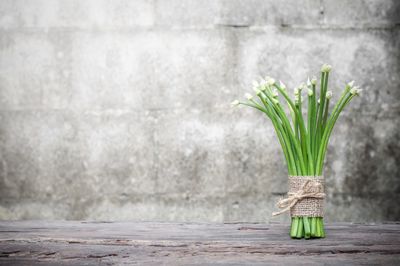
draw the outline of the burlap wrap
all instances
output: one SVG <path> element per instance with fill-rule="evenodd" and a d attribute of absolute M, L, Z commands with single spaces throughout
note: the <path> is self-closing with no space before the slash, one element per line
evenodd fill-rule
<path fill-rule="evenodd" d="M 297 216 L 320 217 L 324 216 L 323 208 L 324 198 L 317 198 L 307 197 L 298 201 L 290 210 L 290 214 L 292 217 Z M 322 186 L 312 187 L 309 190 L 309 192 L 314 193 L 324 193 L 324 185 L 325 185 L 323 176 L 289 176 L 289 193 L 296 193 L 300 189 L 307 180 L 311 180 L 312 181 L 320 184 Z"/>
<path fill-rule="evenodd" d="M 325 195 L 324 190 L 324 180 L 323 176 L 289 176 L 289 188 L 288 197 L 284 199 L 279 200 L 277 204 L 278 208 L 283 209 L 272 214 L 275 215 L 279 215 L 289 210 L 292 217 L 298 216 L 297 217 L 307 216 L 308 217 L 324 217 L 323 208 L 323 204 Z"/>

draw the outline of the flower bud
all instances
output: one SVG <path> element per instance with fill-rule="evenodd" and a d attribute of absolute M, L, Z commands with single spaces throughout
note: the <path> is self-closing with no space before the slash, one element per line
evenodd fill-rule
<path fill-rule="evenodd" d="M 303 102 L 303 97 L 302 99 L 301 94 L 296 94 L 295 97 L 295 104 L 298 105 Z"/>
<path fill-rule="evenodd" d="M 264 79 L 260 78 L 259 85 L 259 86 L 263 86 L 267 83 L 266 82 Z"/>
<path fill-rule="evenodd" d="M 361 92 L 362 90 L 357 87 L 353 87 L 350 91 L 351 94 L 354 95 L 358 96 Z"/>
<path fill-rule="evenodd" d="M 281 80 L 279 86 L 283 89 L 281 90 L 286 90 L 286 86 L 285 85 Z"/>
<path fill-rule="evenodd" d="M 313 90 L 309 89 L 308 90 L 308 96 L 311 96 L 309 97 L 313 96 Z"/>
<path fill-rule="evenodd" d="M 256 90 L 256 94 L 258 97 L 261 93 L 261 90 Z"/>
<path fill-rule="evenodd" d="M 278 91 L 275 87 L 272 91 L 272 93 L 271 93 L 273 98 L 277 98 L 278 96 Z"/>
<path fill-rule="evenodd" d="M 317 81 L 317 80 L 314 76 L 311 80 L 311 83 L 312 85 L 316 85 Z"/>
<path fill-rule="evenodd" d="M 231 102 L 231 104 L 234 108 L 234 106 L 237 106 L 241 103 L 237 100 L 235 100 Z"/>
<path fill-rule="evenodd" d="M 327 100 L 331 99 L 333 94 L 332 91 L 327 91 L 326 95 L 326 99 L 329 99 Z"/>
<path fill-rule="evenodd" d="M 326 72 L 326 73 L 330 72 L 330 71 L 332 67 L 330 65 L 326 64 L 324 64 L 321 69 L 321 72 Z"/>
<path fill-rule="evenodd" d="M 348 81 L 347 85 L 350 89 L 351 88 L 354 86 L 354 80 L 349 82 Z"/>
<path fill-rule="evenodd" d="M 294 90 L 294 95 L 297 96 L 298 96 L 300 92 L 300 88 L 298 87 L 297 86 Z"/>
<path fill-rule="evenodd" d="M 267 83 L 269 86 L 273 86 L 275 84 L 275 80 L 274 79 L 269 77 L 270 78 L 266 78 Z"/>
<path fill-rule="evenodd" d="M 245 97 L 249 100 L 251 100 L 253 97 L 251 94 L 247 93 L 246 92 Z"/>
<path fill-rule="evenodd" d="M 309 76 L 307 79 L 307 84 L 306 82 L 307 86 L 311 87 L 309 86 L 311 86 L 311 82 Z"/>

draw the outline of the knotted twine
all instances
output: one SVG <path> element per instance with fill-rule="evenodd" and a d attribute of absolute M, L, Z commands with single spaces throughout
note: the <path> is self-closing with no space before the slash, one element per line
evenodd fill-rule
<path fill-rule="evenodd" d="M 293 217 L 301 217 L 305 216 L 310 217 L 323 217 L 323 199 L 325 198 L 324 187 L 324 180 L 323 176 L 289 176 L 289 188 L 288 197 L 284 199 L 279 200 L 276 205 L 281 210 L 272 214 L 274 216 L 279 215 L 285 212 L 290 211 L 290 215 Z"/>

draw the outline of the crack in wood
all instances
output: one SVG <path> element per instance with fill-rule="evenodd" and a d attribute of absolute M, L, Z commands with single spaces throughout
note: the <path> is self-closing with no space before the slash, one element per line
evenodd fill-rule
<path fill-rule="evenodd" d="M 112 254 L 96 255 L 88 255 L 87 258 L 103 258 L 107 257 L 118 256 L 118 254 L 114 254 L 114 253 Z"/>
<path fill-rule="evenodd" d="M 169 245 L 160 244 L 151 244 L 147 246 L 153 247 L 168 248 L 173 248 L 188 247 L 188 245 L 186 244 Z"/>
<path fill-rule="evenodd" d="M 269 230 L 269 228 L 265 228 L 253 227 L 239 227 L 238 230 Z"/>

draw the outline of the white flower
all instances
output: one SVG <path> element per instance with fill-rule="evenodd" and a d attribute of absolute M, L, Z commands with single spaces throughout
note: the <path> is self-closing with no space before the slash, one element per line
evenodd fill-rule
<path fill-rule="evenodd" d="M 255 91 L 259 89 L 260 88 L 260 84 L 256 81 L 253 81 L 252 84 L 253 85 L 252 89 Z"/>
<path fill-rule="evenodd" d="M 331 99 L 333 94 L 332 91 L 327 91 L 326 95 L 326 99 Z"/>
<path fill-rule="evenodd" d="M 307 84 L 306 82 L 307 86 L 311 86 L 311 82 L 309 76 L 307 79 Z"/>
<path fill-rule="evenodd" d="M 275 84 L 275 80 L 272 78 L 268 77 L 269 78 L 266 78 L 267 83 L 270 87 L 271 86 Z"/>
<path fill-rule="evenodd" d="M 275 98 L 278 97 L 278 90 L 275 88 L 274 88 L 271 93 L 273 95 L 271 96 Z"/>
<path fill-rule="evenodd" d="M 321 69 L 322 72 L 326 72 L 327 73 L 328 71 L 329 73 L 332 67 L 330 65 L 326 64 L 324 64 Z"/>
<path fill-rule="evenodd" d="M 313 96 L 313 90 L 309 89 L 308 90 L 308 96 Z"/>
<path fill-rule="evenodd" d="M 280 80 L 280 85 L 279 86 L 283 89 L 281 90 L 286 90 L 286 88 L 285 84 L 281 81 Z"/>
<path fill-rule="evenodd" d="M 317 81 L 317 80 L 314 76 L 311 80 L 311 83 L 312 85 L 316 85 Z"/>
<path fill-rule="evenodd" d="M 251 100 L 253 97 L 251 94 L 247 93 L 246 92 L 245 97 L 249 100 Z"/>
<path fill-rule="evenodd" d="M 260 83 L 259 81 L 260 86 L 264 86 L 267 85 L 267 81 L 265 79 L 261 78 L 260 79 Z"/>
<path fill-rule="evenodd" d="M 233 106 L 237 106 L 241 103 L 237 100 L 235 100 L 231 102 L 231 105 Z"/>
<path fill-rule="evenodd" d="M 350 89 L 351 88 L 354 86 L 354 80 L 349 82 L 348 81 L 347 85 Z"/>
<path fill-rule="evenodd" d="M 352 95 L 356 95 L 356 96 L 360 94 L 362 90 L 362 89 L 357 88 L 359 87 L 355 87 L 351 89 L 350 92 Z"/>
<path fill-rule="evenodd" d="M 294 100 L 296 105 L 298 105 L 298 104 L 303 102 L 304 99 L 301 97 L 301 92 L 296 94 L 295 95 Z"/>
<path fill-rule="evenodd" d="M 258 86 L 254 88 L 261 90 L 261 91 L 265 91 L 266 90 L 267 82 L 263 79 L 261 78 L 260 82 L 258 84 L 256 81 L 256 83 Z"/>

